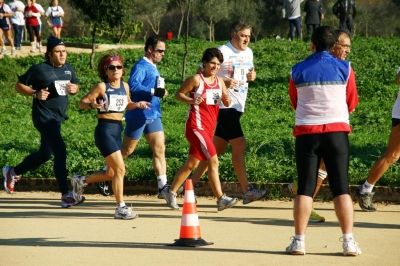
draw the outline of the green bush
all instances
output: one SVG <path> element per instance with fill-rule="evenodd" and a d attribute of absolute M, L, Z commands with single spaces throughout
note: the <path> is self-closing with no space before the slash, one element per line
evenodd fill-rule
<path fill-rule="evenodd" d="M 246 163 L 249 180 L 253 182 L 290 182 L 297 176 L 294 158 L 294 139 L 292 132 L 294 121 L 294 112 L 291 107 L 288 95 L 288 83 L 291 66 L 304 59 L 310 54 L 308 42 L 298 41 L 289 42 L 284 40 L 264 39 L 250 45 L 254 53 L 257 78 L 250 86 L 246 111 L 242 118 L 242 123 L 247 141 Z M 352 53 L 348 58 L 351 62 L 356 74 L 360 104 L 351 116 L 353 132 L 350 136 L 351 149 L 350 172 L 350 182 L 356 185 L 365 179 L 372 165 L 385 150 L 391 127 L 391 110 L 397 96 L 396 71 L 400 63 L 398 48 L 400 44 L 400 38 L 356 38 L 352 40 Z M 2 96 L 0 124 L 0 165 L 16 165 L 27 155 L 38 148 L 40 141 L 38 133 L 34 128 L 31 121 L 31 99 L 16 93 L 13 89 L 18 76 L 26 71 L 30 65 L 42 62 L 43 56 L 12 59 L 6 56 L 0 63 L 0 86 L 3 92 Z M 67 60 L 74 68 L 80 80 L 80 93 L 76 96 L 70 97 L 69 120 L 64 123 L 62 132 L 67 144 L 69 172 L 87 174 L 104 166 L 104 160 L 95 146 L 93 134 L 96 123 L 96 112 L 78 109 L 79 100 L 99 79 L 96 73 L 89 68 L 89 54 L 76 54 L 70 53 Z M 168 179 L 172 179 L 177 170 L 182 166 L 186 159 L 189 145 L 184 136 L 184 128 L 188 107 L 175 99 L 174 94 L 179 89 L 182 79 L 182 62 L 184 54 L 184 44 L 182 40 L 167 43 L 167 51 L 163 61 L 158 64 L 158 69 L 165 78 L 169 96 L 162 101 L 163 121 L 166 135 Z M 127 178 L 135 180 L 154 180 L 155 176 L 151 161 L 151 150 L 143 138 L 132 156 L 126 158 Z M 204 50 L 209 47 L 216 47 L 225 42 L 213 43 L 191 39 L 187 67 L 186 77 L 195 73 Z M 220 176 L 223 181 L 237 181 L 231 162 L 231 149 L 220 157 Z M 123 55 L 128 72 L 132 65 L 143 56 L 143 49 L 128 49 L 118 51 Z M 400 181 L 397 177 L 400 165 L 395 164 L 385 174 L 378 184 L 382 185 L 399 186 Z M 26 174 L 25 177 L 53 177 L 52 160 L 37 169 Z M 104 53 L 96 53 L 97 60 Z M 130 76 L 126 72 L 125 81 Z"/>

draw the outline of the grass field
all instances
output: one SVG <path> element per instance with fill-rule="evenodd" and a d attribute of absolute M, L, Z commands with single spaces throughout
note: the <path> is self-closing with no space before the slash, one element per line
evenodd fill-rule
<path fill-rule="evenodd" d="M 247 140 L 246 164 L 249 180 L 253 182 L 291 182 L 296 176 L 294 157 L 294 140 L 292 133 L 294 122 L 294 113 L 291 107 L 287 91 L 291 66 L 304 59 L 310 54 L 308 42 L 300 41 L 289 42 L 284 40 L 265 39 L 249 45 L 254 53 L 257 78 L 250 86 L 246 110 L 242 118 L 242 123 Z M 351 149 L 350 172 L 350 184 L 356 184 L 364 180 L 370 168 L 375 161 L 385 150 L 391 127 L 391 110 L 397 96 L 396 71 L 400 64 L 399 48 L 400 38 L 353 38 L 351 54 L 348 58 L 355 70 L 360 102 L 356 110 L 351 117 L 353 132 L 350 136 Z M 0 107 L 0 165 L 16 165 L 28 154 L 39 147 L 40 138 L 31 121 L 31 99 L 16 93 L 13 89 L 18 76 L 26 71 L 30 65 L 41 62 L 43 57 L 32 57 L 13 59 L 6 57 L 0 61 L 0 85 L 2 100 Z M 64 124 L 62 131 L 67 144 L 69 172 L 87 174 L 104 166 L 104 161 L 94 144 L 93 133 L 96 122 L 96 115 L 95 111 L 79 110 L 78 105 L 80 98 L 99 80 L 96 74 L 89 67 L 89 54 L 68 54 L 68 61 L 74 68 L 80 80 L 81 92 L 76 96 L 70 97 L 69 118 Z M 175 172 L 186 160 L 189 145 L 184 136 L 184 125 L 188 107 L 175 99 L 174 95 L 181 83 L 182 63 L 184 52 L 184 45 L 180 43 L 167 43 L 167 52 L 162 62 L 158 64 L 159 71 L 166 80 L 166 87 L 171 95 L 162 102 L 163 120 L 166 135 L 168 174 L 168 178 L 172 179 Z M 155 176 L 151 162 L 152 152 L 143 138 L 135 152 L 126 160 L 127 170 L 126 177 L 130 179 L 154 180 Z M 207 47 L 216 47 L 222 44 L 191 40 L 186 77 L 192 75 L 198 67 L 202 53 Z M 237 181 L 230 162 L 231 154 L 229 149 L 220 159 L 220 176 L 223 181 Z M 400 169 L 399 164 L 391 166 L 378 185 L 400 186 L 400 180 L 397 176 Z M 128 72 L 132 65 L 144 55 L 142 49 L 136 50 L 121 50 Z M 37 169 L 24 175 L 26 177 L 53 177 L 52 160 Z M 96 59 L 100 57 L 103 53 L 97 53 Z M 126 73 L 126 81 L 130 73 Z"/>

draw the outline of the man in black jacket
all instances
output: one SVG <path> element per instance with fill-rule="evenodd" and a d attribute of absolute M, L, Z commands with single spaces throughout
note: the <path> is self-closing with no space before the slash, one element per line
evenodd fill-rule
<path fill-rule="evenodd" d="M 322 12 L 322 5 L 320 1 L 321 0 L 307 0 L 307 1 L 304 6 L 304 12 L 306 12 L 305 25 L 306 23 L 307 29 L 307 34 L 311 35 L 314 29 L 320 26 L 321 22 L 321 21 L 324 17 L 323 13 Z"/>
<path fill-rule="evenodd" d="M 339 0 L 334 4 L 333 9 L 333 14 L 337 16 L 340 20 L 340 28 L 341 30 L 345 30 L 347 25 L 347 30 L 348 30 L 351 36 L 353 36 L 353 21 L 356 15 L 356 9 L 355 0 Z"/>

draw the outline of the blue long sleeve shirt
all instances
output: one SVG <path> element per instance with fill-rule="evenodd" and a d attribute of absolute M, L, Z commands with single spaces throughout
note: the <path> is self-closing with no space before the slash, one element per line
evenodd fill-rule
<path fill-rule="evenodd" d="M 128 82 L 130 89 L 130 97 L 133 102 L 146 101 L 152 103 L 148 106 L 152 109 L 150 110 L 137 108 L 133 110 L 127 110 L 125 116 L 128 119 L 154 119 L 161 118 L 160 98 L 152 95 L 152 89 L 157 88 L 157 79 L 160 75 L 158 70 L 155 65 L 146 59 L 142 57 L 132 68 L 130 73 L 130 77 Z"/>

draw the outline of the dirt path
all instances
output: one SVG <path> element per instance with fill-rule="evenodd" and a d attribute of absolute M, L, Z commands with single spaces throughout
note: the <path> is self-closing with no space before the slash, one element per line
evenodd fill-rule
<path fill-rule="evenodd" d="M 241 202 L 232 208 L 217 213 L 215 198 L 198 197 L 197 209 L 202 239 L 215 244 L 196 248 L 187 248 L 170 246 L 179 236 L 182 212 L 170 210 L 165 206 L 165 201 L 158 199 L 154 196 L 126 196 L 126 202 L 140 215 L 136 220 L 124 221 L 113 219 L 115 203 L 113 198 L 96 195 L 86 195 L 86 200 L 83 204 L 67 209 L 60 208 L 59 194 L 50 192 L 16 192 L 13 196 L 0 191 L 0 266 L 38 265 L 42 266 L 65 265 L 207 265 L 338 265 L 400 265 L 400 255 L 397 249 L 400 235 L 400 205 L 386 205 L 378 204 L 378 212 L 370 213 L 360 211 L 356 207 L 354 234 L 364 254 L 355 258 L 342 256 L 342 249 L 339 239 L 341 235 L 331 202 L 316 202 L 314 206 L 318 213 L 326 217 L 326 223 L 309 224 L 306 241 L 307 256 L 291 256 L 283 253 L 293 234 L 292 206 L 292 201 L 260 201 L 243 206 Z M 182 206 L 183 198 L 178 198 L 178 204 Z"/>
<path fill-rule="evenodd" d="M 31 55 L 33 56 L 41 54 L 37 48 L 35 52 L 30 52 L 31 48 L 30 46 L 22 46 L 22 50 L 17 50 L 17 51 L 16 55 L 11 55 L 11 48 L 7 44 L 6 49 L 7 47 L 7 52 L 6 56 L 10 56 L 11 58 L 18 57 L 23 57 Z M 142 45 L 112 45 L 103 44 L 99 45 L 96 45 L 96 51 L 101 52 L 99 51 L 104 51 L 114 49 L 136 49 L 145 47 Z M 73 53 L 91 53 L 93 49 L 86 47 L 74 47 L 75 44 L 67 44 L 67 51 Z M 42 52 L 43 55 L 46 51 L 46 48 L 44 44 Z M 0 55 L 0 59 L 4 57 L 5 56 Z"/>

